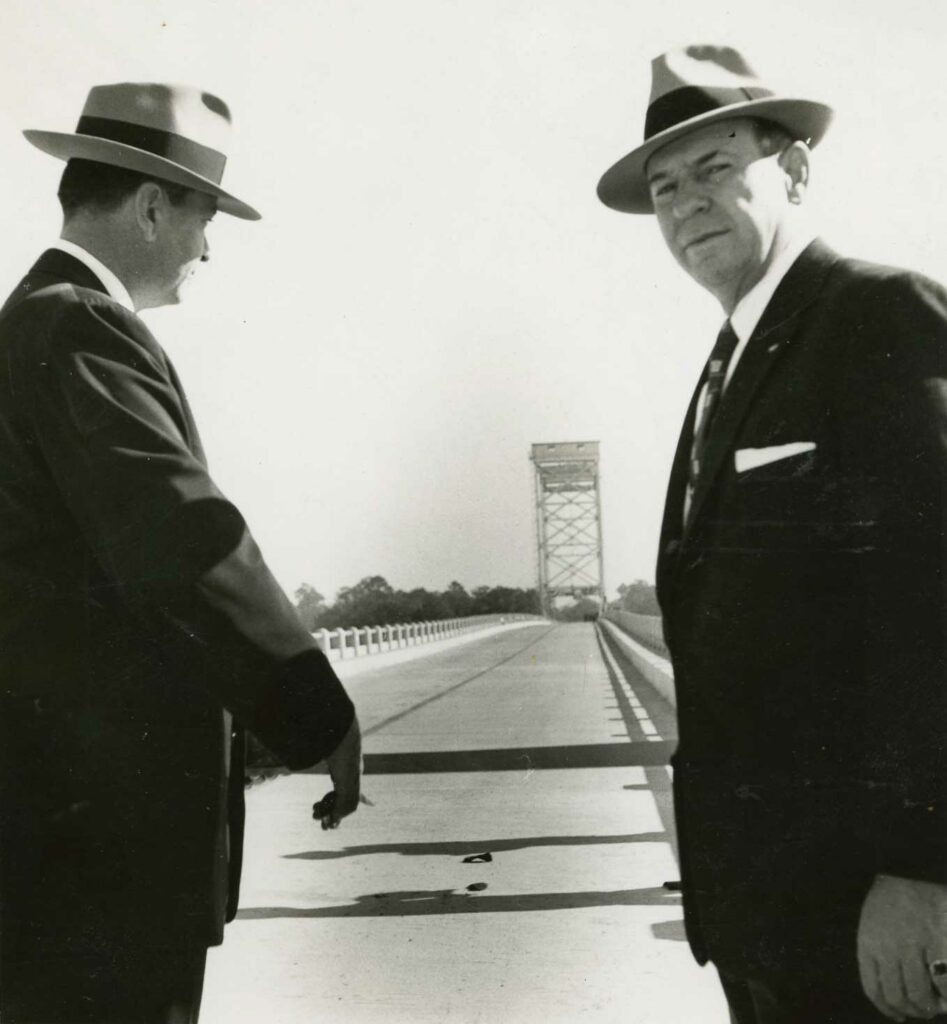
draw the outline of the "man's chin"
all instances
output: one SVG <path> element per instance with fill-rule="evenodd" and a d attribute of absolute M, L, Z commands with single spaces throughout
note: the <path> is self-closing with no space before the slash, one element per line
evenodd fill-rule
<path fill-rule="evenodd" d="M 732 268 L 714 254 L 707 252 L 696 252 L 692 255 L 685 254 L 683 265 L 685 269 L 691 277 L 705 288 L 718 287 L 726 282 L 732 273 Z"/>
<path fill-rule="evenodd" d="M 171 292 L 167 292 L 159 296 L 153 296 L 142 301 L 138 307 L 139 311 L 147 309 L 153 309 L 180 304 L 181 298 L 178 288 Z"/>
<path fill-rule="evenodd" d="M 167 306 L 179 305 L 182 301 L 182 290 L 184 282 L 169 290 L 164 297 L 162 305 Z"/>

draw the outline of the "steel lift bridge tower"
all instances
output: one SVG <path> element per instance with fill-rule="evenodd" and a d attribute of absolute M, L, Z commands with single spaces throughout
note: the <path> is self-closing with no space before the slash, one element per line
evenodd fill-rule
<path fill-rule="evenodd" d="M 553 610 L 555 598 L 563 596 L 596 598 L 604 609 L 604 589 L 598 442 L 533 443 L 530 457 L 535 469 L 535 495 L 539 573 L 538 586 L 542 612 L 547 615 Z"/>

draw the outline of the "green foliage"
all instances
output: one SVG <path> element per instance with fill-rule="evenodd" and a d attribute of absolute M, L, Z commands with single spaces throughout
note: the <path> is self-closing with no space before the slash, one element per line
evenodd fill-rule
<path fill-rule="evenodd" d="M 340 588 L 334 604 L 326 605 L 321 595 L 308 584 L 303 584 L 295 593 L 298 609 L 308 630 L 440 620 L 486 614 L 540 613 L 536 590 L 505 587 L 476 587 L 471 594 L 460 582 L 452 581 L 444 591 L 439 592 L 418 588 L 409 591 L 395 590 L 382 576 L 369 576 L 350 587 Z"/>
<path fill-rule="evenodd" d="M 555 611 L 554 616 L 557 620 L 570 622 L 581 621 L 586 621 L 597 616 L 600 611 L 600 606 L 598 601 L 583 596 L 570 605 L 559 608 Z"/>
<path fill-rule="evenodd" d="M 657 600 L 654 586 L 643 580 L 639 579 L 630 584 L 623 584 L 618 587 L 619 598 L 619 607 L 623 610 L 639 614 L 654 615 L 660 615 L 660 608 Z"/>
<path fill-rule="evenodd" d="M 314 587 L 304 582 L 294 593 L 297 611 L 305 627 L 311 631 L 315 628 L 315 624 L 326 609 L 324 597 Z"/>

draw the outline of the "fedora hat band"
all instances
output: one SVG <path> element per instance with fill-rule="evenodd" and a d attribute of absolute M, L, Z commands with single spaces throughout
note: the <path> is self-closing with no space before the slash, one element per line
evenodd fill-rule
<path fill-rule="evenodd" d="M 763 87 L 712 87 L 686 86 L 665 93 L 650 104 L 646 117 L 644 137 L 645 141 L 660 133 L 699 116 L 731 106 L 774 96 L 772 91 Z"/>
<path fill-rule="evenodd" d="M 116 119 L 83 115 L 79 120 L 75 133 L 99 138 L 137 148 L 172 162 L 218 185 L 222 179 L 226 161 L 225 154 L 175 133 Z"/>

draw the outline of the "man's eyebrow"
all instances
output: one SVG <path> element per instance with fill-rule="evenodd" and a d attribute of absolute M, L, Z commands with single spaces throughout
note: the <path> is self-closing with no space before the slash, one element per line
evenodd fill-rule
<path fill-rule="evenodd" d="M 716 148 L 695 159 L 695 165 L 701 166 L 723 154 L 720 148 Z"/>
<path fill-rule="evenodd" d="M 729 154 L 725 153 L 723 147 L 717 147 L 702 154 L 693 161 L 694 166 L 701 167 L 710 161 L 722 155 L 729 156 Z M 650 186 L 662 179 L 671 176 L 668 171 L 658 170 L 648 174 L 647 179 Z"/>
<path fill-rule="evenodd" d="M 653 184 L 660 179 L 669 177 L 668 172 L 658 170 L 647 175 L 647 180 L 649 184 Z"/>

